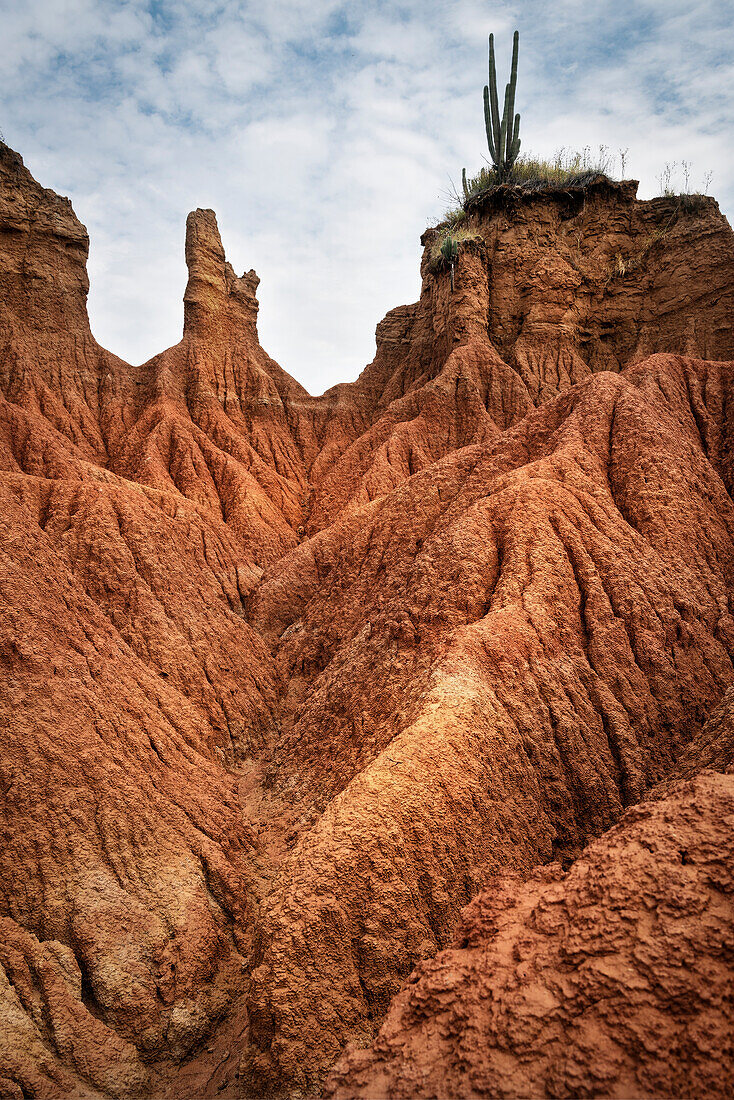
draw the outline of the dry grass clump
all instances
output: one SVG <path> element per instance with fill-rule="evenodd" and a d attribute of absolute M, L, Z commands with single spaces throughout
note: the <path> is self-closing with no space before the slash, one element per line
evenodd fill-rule
<path fill-rule="evenodd" d="M 464 210 L 475 201 L 502 186 L 524 193 L 583 187 L 602 176 L 611 181 L 610 169 L 614 158 L 609 154 L 607 147 L 602 145 L 595 155 L 588 146 L 579 152 L 561 148 L 550 161 L 527 154 L 517 158 L 505 179 L 501 182 L 495 169 L 491 166 L 483 167 L 476 176 L 469 178 L 464 175 L 462 182 L 462 197 L 457 194 L 453 196 L 460 204 L 459 210 Z M 453 208 L 447 216 L 456 217 L 459 212 Z"/>

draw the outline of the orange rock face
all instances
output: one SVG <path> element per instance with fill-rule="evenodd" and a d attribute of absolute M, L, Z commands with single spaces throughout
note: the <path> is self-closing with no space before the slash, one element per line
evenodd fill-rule
<path fill-rule="evenodd" d="M 727 1097 L 734 1087 L 731 1030 L 734 953 L 731 935 L 731 908 L 734 895 L 734 776 L 705 772 L 694 780 L 675 785 L 666 799 L 634 806 L 605 836 L 591 844 L 565 876 L 557 863 L 537 870 L 525 881 L 500 877 L 464 910 L 456 946 L 418 967 L 396 1000 L 372 1049 L 348 1053 L 332 1076 L 326 1094 L 336 1100 L 363 1098 L 604 1096 L 609 1097 Z"/>
<path fill-rule="evenodd" d="M 655 785 L 685 775 L 694 785 L 670 790 L 688 824 L 686 888 L 699 890 L 715 836 L 729 779 L 694 779 L 701 767 L 725 769 L 732 756 L 727 720 L 703 724 L 734 678 L 732 439 L 734 432 L 734 238 L 713 201 L 693 210 L 636 201 L 630 186 L 591 188 L 584 199 L 545 196 L 474 214 L 477 239 L 462 248 L 452 294 L 447 273 L 431 269 L 428 231 L 420 302 L 393 310 L 377 328 L 377 355 L 358 380 L 312 399 L 258 345 L 255 272 L 237 277 L 226 261 L 213 212 L 197 210 L 187 220 L 183 340 L 139 368 L 123 363 L 93 341 L 85 309 L 87 236 L 67 201 L 38 186 L 15 153 L 0 145 L 0 716 L 3 843 L 0 847 L 0 1088 L 10 1096 L 315 1095 L 348 1041 L 369 1044 L 416 964 L 450 945 L 470 899 L 482 938 L 485 905 L 506 907 L 511 931 L 549 891 L 568 915 L 591 912 L 594 860 L 612 860 L 621 892 L 628 846 L 645 845 L 629 823 L 587 848 Z M 652 1066 L 676 1013 L 652 988 L 638 1009 L 661 1016 L 657 1044 L 625 1044 L 612 1015 L 598 1018 L 620 1050 L 598 1071 L 578 1051 L 566 1077 L 555 1060 L 554 1031 L 524 1032 L 520 998 L 508 1085 L 620 1095 L 632 1080 L 652 1095 L 668 1079 Z M 426 1052 L 401 993 L 375 1055 L 350 1055 L 332 1089 L 412 1088 L 418 1077 L 446 1096 L 455 1088 L 453 1032 Z M 485 986 L 477 951 L 442 1001 L 474 1020 L 469 1003 Z M 667 860 L 674 811 L 659 801 L 639 819 Z M 567 944 L 554 925 L 527 965 L 557 967 Z M 591 994 L 592 980 L 570 986 L 556 1026 Z M 690 1040 L 691 1090 L 712 1083 Z M 726 962 L 707 947 L 700 965 L 723 982 Z M 620 915 L 614 938 L 626 960 L 632 918 Z M 685 927 L 707 929 L 704 901 Z M 578 940 L 578 959 L 597 950 L 592 936 Z M 573 868 L 551 882 L 543 863 Z M 663 857 L 650 897 L 666 883 Z M 405 1061 L 405 1086 L 389 1058 Z"/>

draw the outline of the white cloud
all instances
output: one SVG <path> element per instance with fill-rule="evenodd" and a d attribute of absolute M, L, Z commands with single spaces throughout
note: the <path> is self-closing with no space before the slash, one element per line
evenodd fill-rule
<path fill-rule="evenodd" d="M 716 0 L 558 0 L 552 7 L 537 0 L 510 0 L 488 7 L 477 0 L 405 0 L 399 3 L 208 0 L 29 0 L 22 9 L 12 0 L 0 0 L 5 42 L 0 68 L 5 94 L 0 127 L 42 183 L 70 196 L 92 239 L 90 313 L 95 333 L 104 345 L 130 361 L 141 361 L 180 338 L 184 282 L 183 239 L 186 212 L 198 205 L 216 209 L 228 256 L 239 270 L 254 266 L 261 277 L 260 333 L 265 348 L 313 392 L 356 375 L 373 354 L 375 325 L 389 308 L 414 299 L 418 291 L 419 236 L 428 221 L 442 213 L 449 181 L 479 166 L 486 154 L 480 91 L 486 78 L 486 33 L 495 31 L 501 80 L 505 78 L 514 26 L 521 31 L 519 98 L 524 148 L 548 156 L 559 146 L 628 147 L 628 172 L 641 178 L 641 195 L 654 194 L 665 161 L 690 161 L 693 187 L 710 171 L 724 211 L 734 209 L 734 165 L 731 150 L 733 54 L 730 11 Z"/>

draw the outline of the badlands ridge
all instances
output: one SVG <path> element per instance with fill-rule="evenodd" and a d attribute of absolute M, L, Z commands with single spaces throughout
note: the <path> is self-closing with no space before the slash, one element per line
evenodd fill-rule
<path fill-rule="evenodd" d="M 396 1097 L 730 1096 L 734 1087 L 734 932 L 734 559 L 734 235 L 713 199 L 637 201 L 635 184 L 598 180 L 582 190 L 494 198 L 474 215 L 478 238 L 461 247 L 454 284 L 429 261 L 436 230 L 426 231 L 420 301 L 391 311 L 378 326 L 376 357 L 357 380 L 312 398 L 259 347 L 255 272 L 238 277 L 226 261 L 213 211 L 193 211 L 187 226 L 183 340 L 141 366 L 126 364 L 95 343 L 86 313 L 88 236 L 67 201 L 38 185 L 13 151 L 0 145 L 0 813 L 0 1095 L 6 1097 Z"/>

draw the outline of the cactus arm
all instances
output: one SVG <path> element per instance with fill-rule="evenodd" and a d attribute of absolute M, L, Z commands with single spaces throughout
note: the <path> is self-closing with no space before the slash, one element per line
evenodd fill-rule
<path fill-rule="evenodd" d="M 508 126 L 511 127 L 511 121 L 509 118 L 509 103 L 511 90 L 509 82 L 506 87 L 502 120 L 499 143 L 499 159 L 498 168 L 501 176 L 503 177 L 508 167 L 506 160 L 506 150 Z"/>
<path fill-rule="evenodd" d="M 469 190 L 467 180 L 466 169 L 462 167 L 462 185 L 464 198 L 465 202 L 469 197 Z"/>
<path fill-rule="evenodd" d="M 493 34 L 489 35 L 489 90 L 494 150 L 493 161 L 498 162 L 501 156 L 501 151 L 499 147 L 500 122 L 497 89 L 496 68 L 495 62 Z"/>
<path fill-rule="evenodd" d="M 518 112 L 515 116 L 514 127 L 510 152 L 510 164 L 513 164 L 517 158 L 520 149 L 521 143 L 519 136 L 520 115 Z"/>
<path fill-rule="evenodd" d="M 489 88 L 485 84 L 484 91 L 484 111 L 486 135 L 491 158 L 494 164 L 497 160 L 497 152 L 493 137 L 493 131 L 490 112 Z"/>
<path fill-rule="evenodd" d="M 513 142 L 513 117 L 515 113 L 515 95 L 516 91 L 519 47 L 519 32 L 515 30 L 513 38 L 513 48 L 510 79 L 507 87 L 506 98 L 507 115 L 506 138 L 506 144 L 501 151 L 508 169 L 512 164 L 511 149 Z"/>

